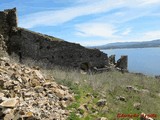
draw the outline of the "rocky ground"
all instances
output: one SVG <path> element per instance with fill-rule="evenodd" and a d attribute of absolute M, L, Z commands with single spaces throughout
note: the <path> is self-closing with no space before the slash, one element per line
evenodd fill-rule
<path fill-rule="evenodd" d="M 19 64 L 13 63 L 7 58 L 0 58 L 0 119 L 7 120 L 18 120 L 16 119 L 23 120 L 55 120 L 66 120 L 69 114 L 71 112 L 65 109 L 70 103 L 70 102 L 74 100 L 73 98 L 73 94 L 69 92 L 69 88 L 66 87 L 58 84 L 54 81 L 49 78 L 50 77 L 45 77 L 37 67 L 31 68 Z"/>

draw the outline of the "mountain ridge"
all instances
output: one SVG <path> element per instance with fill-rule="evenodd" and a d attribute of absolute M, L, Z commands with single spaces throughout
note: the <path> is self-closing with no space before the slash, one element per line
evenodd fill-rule
<path fill-rule="evenodd" d="M 156 39 L 156 40 L 149 41 L 137 42 L 121 42 L 111 43 L 99 46 L 93 46 L 90 48 L 105 49 L 117 49 L 132 48 L 145 48 L 156 47 L 160 47 L 160 39 Z"/>

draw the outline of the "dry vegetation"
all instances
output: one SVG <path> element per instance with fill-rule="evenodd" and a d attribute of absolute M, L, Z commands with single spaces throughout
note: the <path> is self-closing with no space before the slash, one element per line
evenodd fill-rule
<path fill-rule="evenodd" d="M 116 117 L 118 113 L 129 114 L 139 114 L 143 112 L 149 114 L 156 114 L 157 118 L 155 119 L 160 119 L 160 95 L 159 97 L 160 89 L 160 80 L 152 77 L 130 73 L 127 73 L 123 74 L 119 72 L 116 71 L 106 72 L 98 74 L 82 74 L 76 71 L 64 71 L 59 69 L 56 69 L 52 70 L 45 70 L 46 74 L 53 75 L 57 82 L 69 86 L 73 91 L 77 93 L 76 99 L 75 104 L 76 102 L 76 106 L 71 107 L 74 112 L 79 116 L 81 116 L 81 119 L 91 119 L 104 116 L 110 120 L 116 118 Z M 99 108 L 96 104 L 99 99 L 106 99 L 107 103 L 107 105 L 103 108 Z M 84 114 L 77 112 L 79 109 L 83 104 L 87 104 L 88 110 L 82 109 Z M 122 97 L 126 100 L 119 100 L 118 97 Z M 133 105 L 137 103 L 141 104 L 139 105 L 141 106 L 135 106 Z M 92 96 L 88 96 L 89 93 Z M 136 117 L 135 120 L 137 119 Z"/>

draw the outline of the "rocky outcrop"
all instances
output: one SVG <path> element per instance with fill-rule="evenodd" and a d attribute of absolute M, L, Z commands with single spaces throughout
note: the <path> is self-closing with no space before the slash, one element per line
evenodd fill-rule
<path fill-rule="evenodd" d="M 121 70 L 121 72 L 127 72 L 128 70 L 128 56 L 121 56 L 121 57 L 117 62 L 115 67 L 119 70 Z"/>
<path fill-rule="evenodd" d="M 14 120 L 21 119 L 30 120 L 28 119 L 41 120 L 49 120 L 53 119 L 58 120 L 65 120 L 69 114 L 69 111 L 65 110 L 64 108 L 68 106 L 74 99 L 72 94 L 70 93 L 68 88 L 64 86 L 58 84 L 54 81 L 53 81 L 48 78 L 44 77 L 40 70 L 37 69 L 39 68 L 30 68 L 23 65 L 18 65 L 20 64 L 13 63 L 5 58 L 6 59 L 2 58 L 0 60 L 0 118 L 5 120 L 9 120 L 14 119 Z"/>
<path fill-rule="evenodd" d="M 63 40 L 49 36 L 34 32 L 30 31 L 26 29 L 17 27 L 17 21 L 16 10 L 14 7 L 14 9 L 2 11 L 0 13 L 0 32 L 4 37 L 7 46 L 7 50 L 9 54 L 16 53 L 19 57 L 20 61 L 26 58 L 30 58 L 37 61 L 44 61 L 45 63 L 49 63 L 60 66 L 65 67 L 79 68 L 85 63 L 89 64 L 91 66 L 88 69 L 95 67 L 98 68 L 103 68 L 107 66 L 108 66 L 108 59 L 107 54 L 104 53 L 99 50 L 95 49 L 89 49 L 82 46 L 78 44 L 72 43 L 67 42 Z"/>

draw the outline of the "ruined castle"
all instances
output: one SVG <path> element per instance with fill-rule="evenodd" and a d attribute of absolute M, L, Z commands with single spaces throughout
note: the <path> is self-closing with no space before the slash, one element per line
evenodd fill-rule
<path fill-rule="evenodd" d="M 45 61 L 52 64 L 64 67 L 70 67 L 79 68 L 85 66 L 100 68 L 104 68 L 104 67 L 108 66 L 108 58 L 107 54 L 104 53 L 97 49 L 89 49 L 82 46 L 78 44 L 68 42 L 57 38 L 42 34 L 34 32 L 31 31 L 23 28 L 18 27 L 17 17 L 16 8 L 12 8 L 14 9 L 9 9 L 2 11 L 0 11 L 0 48 L 1 52 L 5 51 L 10 55 L 13 53 L 17 54 L 22 61 L 26 58 L 30 58 L 36 61 Z"/>

